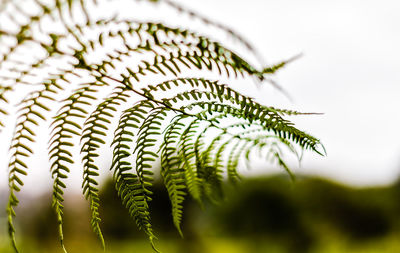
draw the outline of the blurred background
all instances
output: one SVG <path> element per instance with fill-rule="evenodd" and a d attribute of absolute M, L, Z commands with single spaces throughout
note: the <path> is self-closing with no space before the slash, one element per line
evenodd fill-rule
<path fill-rule="evenodd" d="M 318 178 L 298 178 L 295 184 L 285 176 L 249 178 L 236 188 L 227 185 L 225 199 L 219 204 L 204 203 L 203 207 L 189 200 L 185 202 L 182 229 L 185 238 L 180 237 L 172 223 L 169 199 L 164 187 L 157 183 L 154 188 L 154 195 L 151 204 L 153 226 L 158 239 L 155 244 L 161 252 L 172 253 L 226 253 L 262 253 L 267 252 L 286 253 L 349 253 L 392 253 L 400 251 L 400 204 L 398 200 L 400 195 L 400 182 L 384 187 L 353 188 Z M 23 203 L 18 212 L 17 236 L 21 251 L 29 253 L 41 252 L 45 253 L 62 252 L 59 243 L 57 229 L 56 218 L 52 209 L 49 194 L 45 194 L 34 202 L 30 202 L 26 195 L 21 201 Z M 109 180 L 105 184 L 100 196 L 102 203 L 100 210 L 103 232 L 106 242 L 106 252 L 154 252 L 144 233 L 138 231 L 134 221 L 129 219 L 128 213 L 122 206 L 112 184 Z M 102 252 L 101 245 L 91 230 L 88 206 L 80 194 L 73 195 L 69 194 L 66 200 L 64 235 L 68 252 Z M 0 237 L 0 252 L 12 252 L 7 237 L 2 233 Z M 6 226 L 3 218 L 1 226 Z"/>
<path fill-rule="evenodd" d="M 281 169 L 259 162 L 250 171 L 242 170 L 248 178 L 237 188 L 226 187 L 227 197 L 220 205 L 208 203 L 202 209 L 196 203 L 186 202 L 183 229 L 185 238 L 181 239 L 171 223 L 170 206 L 164 188 L 156 185 L 153 206 L 153 221 L 159 240 L 157 244 L 163 252 L 361 252 L 400 252 L 400 184 L 398 179 L 400 170 L 400 98 L 400 35 L 398 27 L 400 23 L 400 2 L 396 0 L 321 0 L 261 0 L 235 1 L 222 0 L 184 1 L 176 1 L 215 21 L 223 23 L 250 40 L 269 65 L 299 54 L 303 56 L 279 72 L 275 79 L 290 95 L 290 99 L 267 83 L 253 87 L 237 85 L 236 89 L 268 105 L 308 112 L 321 112 L 325 115 L 296 117 L 292 119 L 299 127 L 320 138 L 327 150 L 327 157 L 321 157 L 306 153 L 300 165 L 294 161 L 291 166 L 298 179 L 294 182 L 281 174 Z M 17 211 L 17 236 L 23 252 L 60 252 L 54 215 L 51 209 L 50 176 L 45 145 L 31 161 L 36 167 L 25 180 L 26 186 L 20 195 L 22 204 Z M 112 186 L 108 181 L 108 173 L 104 172 L 101 213 L 108 252 L 152 252 L 149 243 L 133 222 L 125 222 L 127 213 L 121 206 Z M 66 242 L 69 252 L 101 252 L 100 244 L 90 230 L 88 205 L 80 194 L 81 175 L 78 167 L 68 181 L 69 189 L 66 198 Z M 161 3 L 157 10 L 142 3 L 142 11 L 133 10 L 138 17 L 153 15 L 152 20 L 159 20 L 182 26 L 188 24 L 213 38 L 235 44 L 226 34 L 190 20 L 187 16 L 174 12 Z M 0 172 L 0 205 L 5 207 L 7 196 L 7 157 L 3 154 L 3 168 Z M 11 252 L 6 232 L 5 212 L 0 213 L 0 252 Z M 7 145 L 2 145 L 0 152 L 7 155 Z M 110 161 L 104 161 L 105 169 Z"/>

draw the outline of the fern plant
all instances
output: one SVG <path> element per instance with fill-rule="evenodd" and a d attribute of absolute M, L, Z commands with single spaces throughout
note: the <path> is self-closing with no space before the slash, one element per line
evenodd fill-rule
<path fill-rule="evenodd" d="M 9 156 L 9 200 L 7 206 L 9 233 L 13 247 L 17 251 L 13 221 L 18 200 L 17 196 L 30 169 L 26 161 L 34 152 L 32 147 L 39 127 L 50 125 L 48 151 L 51 175 L 53 179 L 52 205 L 57 215 L 61 245 L 64 250 L 63 221 L 63 196 L 71 166 L 79 158 L 73 156 L 73 147 L 79 147 L 83 172 L 82 192 L 89 203 L 91 215 L 91 225 L 104 247 L 104 240 L 102 235 L 98 178 L 99 174 L 98 156 L 101 145 L 111 144 L 112 154 L 111 170 L 119 196 L 139 228 L 146 233 L 154 249 L 155 236 L 152 228 L 149 206 L 152 196 L 153 168 L 158 167 L 171 201 L 173 222 L 180 234 L 184 199 L 189 195 L 200 203 L 206 199 L 217 201 L 222 193 L 221 185 L 225 179 L 234 183 L 240 180 L 237 169 L 241 159 L 250 159 L 254 151 L 279 165 L 292 175 L 282 156 L 282 147 L 295 154 L 300 150 L 309 150 L 320 154 L 321 145 L 318 139 L 296 128 L 286 117 L 304 113 L 267 106 L 237 92 L 219 80 L 195 77 L 193 70 L 213 72 L 226 77 L 252 77 L 259 81 L 272 81 L 270 76 L 290 61 L 284 61 L 276 65 L 259 68 L 228 48 L 223 44 L 189 29 L 168 26 L 162 23 L 140 21 L 118 15 L 118 8 L 137 5 L 136 1 L 112 1 L 108 7 L 116 7 L 117 15 L 99 15 L 97 9 L 111 1 L 38 0 L 13 1 L 4 0 L 0 8 L 0 46 L 1 128 L 8 127 L 7 116 L 12 107 L 10 101 L 23 91 L 28 92 L 18 103 Z M 225 26 L 208 19 L 169 0 L 152 1 L 152 4 L 164 4 L 229 34 L 250 53 L 258 55 L 252 46 L 243 38 Z"/>

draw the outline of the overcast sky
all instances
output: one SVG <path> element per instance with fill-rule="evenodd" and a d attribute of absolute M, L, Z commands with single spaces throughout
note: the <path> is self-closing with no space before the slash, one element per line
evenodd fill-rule
<path fill-rule="evenodd" d="M 301 53 L 302 57 L 288 66 L 277 75 L 276 80 L 292 96 L 292 101 L 266 84 L 260 88 L 246 89 L 247 94 L 256 98 L 264 104 L 310 112 L 323 112 L 321 116 L 305 116 L 293 118 L 300 128 L 320 138 L 328 153 L 328 157 L 321 157 L 307 152 L 300 168 L 294 167 L 294 172 L 326 176 L 338 181 L 358 185 L 370 185 L 391 183 L 398 178 L 400 170 L 400 60 L 400 1 L 378 0 L 337 0 L 333 1 L 313 0 L 250 0 L 246 1 L 212 0 L 193 1 L 181 1 L 185 5 L 210 18 L 225 24 L 246 37 L 254 44 L 267 63 L 275 63 Z M 48 169 L 32 172 L 26 180 L 28 185 L 47 182 L 48 176 L 43 175 L 43 170 L 47 173 Z M 6 189 L 6 173 L 4 169 L 0 174 L 0 190 Z M 5 147 L 1 152 L 8 152 Z"/>

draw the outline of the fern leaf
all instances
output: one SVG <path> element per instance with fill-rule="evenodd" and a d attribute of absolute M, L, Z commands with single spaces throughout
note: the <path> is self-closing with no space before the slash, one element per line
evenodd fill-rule
<path fill-rule="evenodd" d="M 73 138 L 80 137 L 83 172 L 82 191 L 90 206 L 92 228 L 104 247 L 104 241 L 100 227 L 98 175 L 99 169 L 96 160 L 113 124 L 113 118 L 122 111 L 111 144 L 113 150 L 111 169 L 119 197 L 138 227 L 146 233 L 154 249 L 154 234 L 151 222 L 149 204 L 152 196 L 153 166 L 161 162 L 161 175 L 170 199 L 173 222 L 180 235 L 184 201 L 187 194 L 200 203 L 205 197 L 213 201 L 221 199 L 224 178 L 234 183 L 240 180 L 238 171 L 242 156 L 247 162 L 254 153 L 282 167 L 289 175 L 293 176 L 283 157 L 284 151 L 297 155 L 307 149 L 319 153 L 322 146 L 318 139 L 298 129 L 286 117 L 292 115 L 307 115 L 311 114 L 265 106 L 217 81 L 203 78 L 183 77 L 193 70 L 209 71 L 229 77 L 247 76 L 260 81 L 267 81 L 281 90 L 270 77 L 297 57 L 269 66 L 258 66 L 225 45 L 190 29 L 116 16 L 100 17 L 96 10 L 104 1 L 67 0 L 31 1 L 32 9 L 27 11 L 17 1 L 5 0 L 0 5 L 0 16 L 9 25 L 0 27 L 0 130 L 7 125 L 6 117 L 10 103 L 7 98 L 25 88 L 32 92 L 18 104 L 17 119 L 10 147 L 9 176 L 10 195 L 7 206 L 9 233 L 13 247 L 17 251 L 13 219 L 18 202 L 17 193 L 23 187 L 23 178 L 28 174 L 30 167 L 27 161 L 35 149 L 31 145 L 36 139 L 37 127 L 50 120 L 51 124 L 49 146 L 50 169 L 53 180 L 53 207 L 56 213 L 62 249 L 65 253 L 63 229 L 63 197 L 70 166 L 75 161 L 71 150 L 76 144 Z M 227 33 L 257 57 L 258 53 L 248 41 L 228 27 L 205 17 L 170 0 L 147 1 L 159 2 L 215 28 Z M 174 78 L 142 87 L 144 79 L 163 78 L 169 76 Z M 100 102 L 98 94 L 108 85 L 114 91 Z M 55 102 L 61 105 L 54 118 L 47 119 Z M 55 31 L 44 24 L 49 20 L 54 23 Z M 131 95 L 139 96 L 140 100 L 131 102 Z M 60 101 L 61 91 L 68 97 Z M 129 5 L 132 1 L 122 3 Z"/>
<path fill-rule="evenodd" d="M 179 141 L 178 146 L 178 154 L 185 172 L 185 179 L 188 191 L 193 198 L 201 204 L 202 203 L 201 198 L 201 182 L 198 176 L 195 159 L 195 152 L 194 148 L 195 135 L 200 124 L 199 120 L 195 119 L 190 122 L 190 123 L 186 129 L 183 132 Z"/>
<path fill-rule="evenodd" d="M 64 100 L 64 104 L 58 112 L 52 123 L 52 134 L 49 143 L 49 152 L 51 164 L 51 169 L 53 180 L 53 207 L 56 213 L 59 226 L 59 233 L 61 242 L 63 246 L 63 234 L 62 230 L 63 218 L 63 189 L 66 187 L 63 181 L 67 176 L 70 171 L 68 167 L 73 163 L 73 159 L 72 155 L 67 149 L 72 145 L 67 141 L 74 136 L 78 136 L 81 134 L 76 131 L 80 131 L 82 127 L 73 121 L 74 119 L 84 118 L 87 113 L 82 106 L 95 99 L 92 95 L 98 91 L 92 87 L 99 86 L 97 83 L 89 83 L 83 85 L 72 93 L 68 98 Z"/>
<path fill-rule="evenodd" d="M 182 211 L 183 207 L 182 204 L 185 198 L 187 185 L 185 183 L 185 171 L 181 164 L 180 158 L 177 154 L 176 145 L 178 143 L 180 134 L 184 126 L 184 125 L 181 121 L 185 119 L 185 116 L 179 116 L 169 125 L 165 133 L 164 138 L 163 144 L 161 150 L 161 174 L 168 192 L 170 199 L 172 207 L 172 215 L 174 224 L 178 231 L 181 236 L 183 236 L 180 226 L 182 218 Z"/>
<path fill-rule="evenodd" d="M 10 161 L 8 165 L 9 171 L 9 186 L 10 192 L 7 207 L 9 232 L 12 242 L 13 247 L 17 250 L 15 239 L 15 229 L 13 225 L 13 218 L 15 214 L 14 208 L 18 205 L 18 199 L 14 193 L 19 191 L 23 185 L 23 182 L 20 177 L 27 174 L 28 166 L 23 161 L 25 157 L 29 157 L 34 151 L 28 146 L 35 141 L 35 133 L 31 130 L 31 126 L 38 126 L 39 123 L 35 120 L 35 117 L 45 121 L 45 117 L 41 114 L 49 110 L 45 107 L 38 106 L 39 102 L 42 98 L 42 95 L 56 92 L 51 84 L 51 81 L 42 85 L 42 89 L 33 92 L 19 104 L 24 105 L 20 108 L 18 117 L 10 147 L 11 155 Z"/>
<path fill-rule="evenodd" d="M 105 249 L 104 239 L 100 227 L 100 222 L 101 220 L 99 212 L 100 201 L 98 193 L 98 184 L 95 178 L 99 175 L 97 171 L 99 170 L 93 159 L 99 155 L 96 152 L 99 146 L 105 142 L 101 138 L 107 135 L 108 126 L 117 106 L 122 102 L 126 102 L 128 95 L 126 94 L 127 90 L 123 88 L 117 87 L 110 97 L 109 95 L 102 103 L 101 102 L 91 114 L 85 122 L 81 137 L 81 142 L 83 142 L 81 153 L 84 155 L 82 159 L 83 165 L 83 181 L 82 185 L 83 193 L 86 199 L 89 200 L 91 213 L 91 225 L 93 230 L 98 237 L 102 245 L 103 249 Z"/>
<path fill-rule="evenodd" d="M 139 151 L 142 158 L 141 163 L 141 167 L 136 169 L 137 175 L 129 172 L 133 167 L 129 161 L 125 159 L 130 156 L 129 147 L 128 143 L 133 141 L 132 138 L 135 134 L 128 128 L 139 129 L 140 127 L 139 123 L 146 119 L 146 115 L 150 110 L 154 108 L 153 104 L 147 101 L 142 101 L 125 111 L 122 115 L 118 126 L 116 130 L 112 145 L 114 145 L 113 159 L 111 167 L 114 171 L 114 179 L 116 183 L 118 193 L 131 216 L 135 219 L 138 226 L 141 229 L 147 234 L 152 245 L 155 238 L 150 221 L 150 217 L 147 203 L 150 199 L 149 194 L 150 192 L 147 188 L 150 180 L 147 166 L 144 160 L 146 140 L 142 140 L 142 147 Z M 149 153 L 146 153 L 146 156 L 153 156 Z M 147 127 L 148 130 L 150 128 L 151 124 Z M 146 131 L 145 129 L 141 131 Z"/>

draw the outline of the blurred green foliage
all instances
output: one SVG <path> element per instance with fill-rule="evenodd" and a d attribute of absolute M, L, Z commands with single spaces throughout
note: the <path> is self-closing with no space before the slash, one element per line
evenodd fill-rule
<path fill-rule="evenodd" d="M 277 176 L 268 178 L 248 179 L 238 186 L 240 190 L 227 185 L 225 201 L 218 205 L 207 203 L 202 207 L 189 200 L 185 202 L 185 213 L 183 223 L 184 239 L 180 238 L 166 211 L 171 209 L 168 195 L 161 184 L 156 184 L 151 208 L 154 227 L 160 240 L 158 245 L 162 252 L 180 253 L 186 252 L 197 253 L 204 252 L 255 253 L 268 252 L 277 253 L 352 252 L 356 253 L 389 252 L 400 252 L 400 243 L 397 238 L 400 234 L 400 205 L 398 199 L 400 195 L 400 183 L 385 187 L 363 188 L 352 188 L 321 179 L 313 178 L 298 178 L 294 184 L 286 177 Z M 138 231 L 133 221 L 127 222 L 128 213 L 122 206 L 112 184 L 108 183 L 101 193 L 102 208 L 101 212 L 104 235 L 108 242 L 106 252 L 152 252 L 146 237 Z M 24 229 L 22 252 L 59 252 L 54 215 L 50 206 L 42 206 L 38 212 L 33 208 L 25 207 L 26 212 L 20 224 Z M 89 214 L 88 207 L 77 201 L 78 205 L 66 210 L 66 242 L 70 252 L 102 252 L 101 247 L 92 247 L 97 243 L 86 221 Z M 4 232 L 0 237 L 0 252 L 12 252 Z M 48 203 L 46 200 L 39 203 Z"/>

